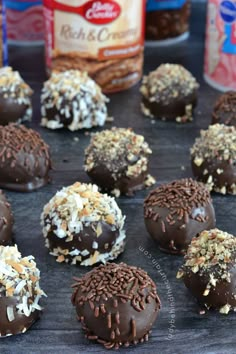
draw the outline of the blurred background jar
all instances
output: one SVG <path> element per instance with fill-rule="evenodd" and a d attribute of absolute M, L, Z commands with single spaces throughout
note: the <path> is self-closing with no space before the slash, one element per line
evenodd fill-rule
<path fill-rule="evenodd" d="M 7 39 L 6 20 L 5 4 L 4 1 L 0 0 L 0 67 L 7 65 L 8 61 L 8 56 Z"/>
<path fill-rule="evenodd" d="M 146 13 L 146 39 L 147 43 L 152 44 L 160 45 L 167 44 L 173 44 L 183 40 L 187 39 L 189 34 L 189 21 L 191 9 L 191 0 L 147 0 Z"/>
<path fill-rule="evenodd" d="M 24 45 L 40 45 L 44 44 L 44 30 L 43 9 L 42 0 L 5 0 L 6 7 L 7 25 L 7 36 L 9 44 Z"/>

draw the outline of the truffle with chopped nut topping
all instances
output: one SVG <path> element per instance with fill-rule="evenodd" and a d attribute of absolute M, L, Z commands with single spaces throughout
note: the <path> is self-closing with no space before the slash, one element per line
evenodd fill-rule
<path fill-rule="evenodd" d="M 149 156 L 152 152 L 148 145 L 145 141 L 143 136 L 135 134 L 132 129 L 118 128 L 113 128 L 110 130 L 105 130 L 94 135 L 91 139 L 90 145 L 88 147 L 85 152 L 85 170 L 92 180 L 105 191 L 110 191 L 118 197 L 120 194 L 131 195 L 137 190 L 141 189 L 146 186 L 149 186 L 155 183 L 155 179 L 148 174 Z"/>
<path fill-rule="evenodd" d="M 43 186 L 49 182 L 49 172 L 51 168 L 51 164 L 49 148 L 36 131 L 26 128 L 25 126 L 12 123 L 6 126 L 0 126 L 0 187 L 22 192 L 30 192 Z"/>
<path fill-rule="evenodd" d="M 77 70 L 71 70 L 60 73 L 53 73 L 50 79 L 44 83 L 44 85 L 41 96 L 41 102 L 42 126 L 52 129 L 67 128 L 72 131 L 85 128 L 91 128 L 97 126 L 103 126 L 107 118 L 107 109 L 106 104 L 109 100 L 102 93 L 100 88 L 85 72 L 81 72 Z"/>
<path fill-rule="evenodd" d="M 141 343 L 148 340 L 149 334 L 152 326 L 156 319 L 160 309 L 160 302 L 155 284 L 145 271 L 139 268 L 122 263 L 118 264 L 109 264 L 103 265 L 96 268 L 79 279 L 75 278 L 76 282 L 73 286 L 75 289 L 72 298 L 72 303 L 76 308 L 79 320 L 82 324 L 88 339 L 94 340 L 104 345 L 105 349 L 117 349 L 123 345 L 127 347 L 131 344 Z"/>
<path fill-rule="evenodd" d="M 179 123 L 185 123 L 193 120 L 193 112 L 197 102 L 198 91 L 199 85 L 196 80 L 189 71 L 186 70 L 183 66 L 175 64 L 162 64 L 155 71 L 150 72 L 148 76 L 144 76 L 141 87 L 142 101 L 141 107 L 142 111 L 146 116 L 158 118 L 169 121 L 175 121 Z"/>
<path fill-rule="evenodd" d="M 62 189 L 45 205 L 41 218 L 46 245 L 49 249 L 51 254 L 57 257 L 57 261 L 88 266 L 101 262 L 105 263 L 109 260 L 115 259 L 124 249 L 126 235 L 123 228 L 125 218 L 122 214 L 114 198 L 99 192 L 97 185 L 85 184 L 77 182 L 73 185 Z"/>
<path fill-rule="evenodd" d="M 197 179 L 205 183 L 209 189 L 222 194 L 236 194 L 236 129 L 232 126 L 226 126 L 222 124 L 211 125 L 207 130 L 202 130 L 199 137 L 196 140 L 191 150 L 192 166 L 193 173 Z"/>
<path fill-rule="evenodd" d="M 184 254 L 193 237 L 202 231 L 215 227 L 215 214 L 210 195 L 204 184 L 196 182 L 191 179 L 181 179 L 161 186 L 152 191 L 146 199 L 144 203 L 144 215 L 146 227 L 149 233 L 156 242 L 161 250 L 173 254 Z"/>
<path fill-rule="evenodd" d="M 15 122 L 22 123 L 20 122 L 31 120 L 32 114 L 32 110 L 31 97 L 33 93 L 30 87 L 26 84 L 17 71 L 13 71 L 11 67 L 5 67 L 0 69 L 0 125 L 6 125 L 11 122 Z"/>
<path fill-rule="evenodd" d="M 218 309 L 223 314 L 227 314 L 231 310 L 236 311 L 236 237 L 218 229 L 213 229 L 209 231 L 204 231 L 197 237 L 192 240 L 185 257 L 185 263 L 180 269 L 177 275 L 177 278 L 182 278 L 186 286 L 199 302 L 202 305 L 209 309 L 209 308 Z"/>
<path fill-rule="evenodd" d="M 8 203 L 6 198 L 2 191 L 0 189 L 0 245 L 6 245 L 11 244 L 12 240 L 13 216 L 10 204 Z"/>
<path fill-rule="evenodd" d="M 15 335 L 26 332 L 29 327 L 37 320 L 42 309 L 38 302 L 45 294 L 39 285 L 40 276 L 40 272 L 36 266 L 33 256 L 22 257 L 16 246 L 12 247 L 8 246 L 0 246 L 0 337 Z"/>
<path fill-rule="evenodd" d="M 223 94 L 219 97 L 215 103 L 214 109 L 212 115 L 212 124 L 218 124 L 216 123 L 228 125 L 236 127 L 236 92 L 234 91 L 228 91 Z"/>

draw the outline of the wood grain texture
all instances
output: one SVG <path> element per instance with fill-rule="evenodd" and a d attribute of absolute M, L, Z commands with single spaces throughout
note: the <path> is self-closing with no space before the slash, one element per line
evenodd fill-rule
<path fill-rule="evenodd" d="M 24 255 L 33 254 L 42 273 L 41 285 L 49 297 L 43 301 L 45 309 L 41 319 L 26 334 L 10 338 L 0 339 L 0 354 L 59 354 L 104 353 L 103 347 L 86 340 L 76 319 L 75 311 L 70 302 L 72 277 L 84 274 L 88 269 L 61 264 L 57 264 L 44 246 L 39 219 L 43 206 L 62 186 L 71 184 L 77 180 L 85 182 L 89 181 L 83 169 L 84 148 L 89 144 L 89 136 L 85 136 L 83 132 L 72 133 L 65 131 L 52 132 L 39 127 L 40 113 L 39 96 L 42 83 L 45 78 L 44 69 L 43 53 L 41 48 L 11 48 L 11 65 L 20 70 L 23 76 L 35 90 L 34 99 L 34 118 L 30 126 L 39 131 L 51 147 L 54 164 L 53 179 L 52 184 L 32 194 L 6 193 L 14 209 L 15 221 L 14 233 L 16 242 Z M 138 192 L 135 198 L 118 198 L 118 204 L 127 216 L 126 226 L 128 243 L 124 253 L 118 260 L 144 268 L 155 281 L 162 301 L 162 310 L 153 330 L 150 340 L 147 344 L 120 350 L 125 353 L 194 354 L 235 354 L 235 313 L 225 317 L 214 312 L 199 317 L 197 304 L 180 281 L 175 280 L 176 272 L 182 261 L 181 257 L 167 255 L 160 252 L 148 236 L 143 223 L 143 200 L 148 191 Z M 111 96 L 109 107 L 110 114 L 115 117 L 114 125 L 124 127 L 133 127 L 137 133 L 142 133 L 153 149 L 153 155 L 151 161 L 151 171 L 156 177 L 159 184 L 178 178 L 191 176 L 189 157 L 189 150 L 201 128 L 206 128 L 210 121 L 211 107 L 218 93 L 206 85 L 202 79 L 205 18 L 204 5 L 197 4 L 193 6 L 192 27 L 192 34 L 188 42 L 166 49 L 155 48 L 146 50 L 145 59 L 145 74 L 163 62 L 181 63 L 197 77 L 201 85 L 199 101 L 194 122 L 186 125 L 177 125 L 173 123 L 153 122 L 141 115 L 139 106 L 140 98 L 137 86 L 126 92 Z M 213 195 L 218 227 L 235 234 L 235 220 L 236 216 L 235 197 L 229 196 Z M 168 290 L 164 279 L 166 274 L 174 300 L 175 316 L 175 329 L 173 338 L 168 340 L 171 305 L 167 295 Z M 79 137 L 79 142 L 75 141 L 73 137 Z M 157 270 L 156 261 L 159 265 Z"/>

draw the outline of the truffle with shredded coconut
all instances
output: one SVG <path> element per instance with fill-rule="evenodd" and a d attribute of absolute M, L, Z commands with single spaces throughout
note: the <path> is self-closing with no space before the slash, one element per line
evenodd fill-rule
<path fill-rule="evenodd" d="M 198 180 L 206 184 L 209 189 L 222 194 L 236 194 L 236 128 L 232 126 L 226 126 L 223 124 L 216 124 L 211 126 L 206 130 L 202 130 L 199 137 L 196 140 L 191 150 L 192 166 L 193 173 Z"/>
<path fill-rule="evenodd" d="M 103 126 L 107 118 L 107 109 L 106 104 L 109 100 L 106 96 L 102 94 L 101 88 L 88 76 L 86 72 L 82 72 L 78 70 L 70 70 L 60 73 L 53 73 L 50 79 L 44 83 L 41 96 L 41 112 L 42 116 L 41 125 L 50 129 L 57 129 L 65 127 L 72 131 L 74 131 L 85 128 L 91 128 L 97 126 Z"/>
<path fill-rule="evenodd" d="M 163 120 L 174 120 L 178 123 L 185 123 L 193 120 L 193 112 L 197 102 L 197 97 L 199 85 L 196 80 L 189 71 L 184 68 L 183 66 L 175 64 L 162 64 L 155 70 L 151 72 L 146 76 L 144 76 L 141 87 L 142 101 L 141 107 L 142 111 L 146 116 L 159 118 Z"/>
<path fill-rule="evenodd" d="M 185 257 L 185 263 L 180 269 L 177 275 L 177 278 L 182 278 L 186 286 L 197 299 L 201 305 L 203 305 L 208 308 L 218 309 L 223 314 L 227 314 L 231 310 L 236 311 L 236 237 L 218 229 L 213 229 L 208 231 L 204 231 L 197 237 L 193 238 Z"/>
<path fill-rule="evenodd" d="M 149 166 L 149 157 L 152 153 L 152 151 L 142 135 L 135 134 L 132 129 L 120 128 L 113 127 L 112 129 L 107 130 L 94 134 L 88 147 L 85 152 L 85 169 L 87 173 L 95 183 L 101 187 L 105 191 L 111 191 L 117 198 L 120 194 L 133 196 L 134 192 L 143 188 L 151 186 L 155 183 L 155 179 L 148 174 Z"/>
<path fill-rule="evenodd" d="M 17 334 L 26 332 L 29 327 L 38 319 L 42 308 L 38 303 L 42 296 L 46 296 L 39 284 L 40 276 L 40 272 L 36 266 L 33 256 L 23 257 L 16 246 L 0 246 L 0 337 L 15 335 Z"/>
<path fill-rule="evenodd" d="M 31 97 L 33 93 L 32 89 L 24 81 L 20 75 L 18 71 L 13 71 L 11 67 L 5 67 L 0 69 L 0 125 L 6 125 L 11 122 L 15 122 L 20 123 L 31 120 L 32 116 L 32 108 Z"/>
<path fill-rule="evenodd" d="M 85 184 L 78 182 L 68 187 L 65 187 L 54 196 L 45 206 L 41 218 L 41 223 L 43 227 L 43 232 L 46 242 L 46 247 L 48 247 L 51 255 L 56 256 L 59 263 L 64 262 L 89 266 L 100 262 L 105 263 L 109 260 L 115 259 L 124 249 L 126 236 L 123 228 L 125 219 L 114 198 L 99 192 L 97 185 Z"/>

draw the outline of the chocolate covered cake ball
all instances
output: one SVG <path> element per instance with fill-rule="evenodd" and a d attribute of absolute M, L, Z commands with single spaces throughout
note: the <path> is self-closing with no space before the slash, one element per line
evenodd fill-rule
<path fill-rule="evenodd" d="M 32 114 L 32 110 L 31 97 L 33 93 L 30 87 L 26 84 L 17 71 L 13 71 L 11 67 L 5 67 L 0 69 L 0 125 L 6 125 L 11 122 L 15 122 L 22 123 L 20 122 L 31 120 Z"/>
<path fill-rule="evenodd" d="M 193 237 L 202 231 L 215 227 L 215 214 L 210 195 L 204 184 L 196 182 L 191 179 L 181 179 L 161 186 L 152 191 L 146 199 L 144 203 L 144 215 L 146 227 L 150 235 L 157 243 L 161 250 L 173 254 L 184 254 Z"/>
<path fill-rule="evenodd" d="M 0 246 L 0 337 L 15 335 L 17 334 L 26 332 L 31 325 L 38 319 L 42 309 L 38 302 L 45 294 L 39 285 L 40 276 L 40 272 L 36 266 L 33 256 L 26 257 L 22 257 L 16 246 L 12 247 L 8 246 Z"/>
<path fill-rule="evenodd" d="M 150 72 L 148 76 L 144 76 L 141 87 L 142 101 L 141 108 L 143 113 L 147 116 L 164 120 L 175 121 L 179 123 L 184 123 L 193 120 L 193 112 L 197 102 L 198 91 L 199 85 L 196 80 L 189 71 L 184 68 L 183 66 L 175 64 L 162 64 L 154 71 Z"/>
<path fill-rule="evenodd" d="M 91 128 L 97 126 L 103 126 L 107 118 L 107 109 L 106 104 L 109 100 L 102 93 L 101 89 L 85 72 L 81 72 L 77 70 L 71 70 L 60 73 L 53 73 L 50 79 L 44 83 L 44 87 L 41 96 L 41 102 L 42 126 L 52 129 L 67 128 L 72 131 L 84 128 Z"/>
<path fill-rule="evenodd" d="M 177 274 L 177 278 L 182 278 L 186 286 L 201 305 L 203 305 L 207 308 L 218 309 L 223 314 L 227 314 L 231 310 L 236 311 L 236 237 L 227 233 L 217 229 L 214 229 L 209 231 L 204 231 L 197 237 L 192 240 L 185 257 L 185 262 Z"/>
<path fill-rule="evenodd" d="M 209 127 L 208 130 L 202 130 L 199 137 L 196 140 L 191 150 L 192 166 L 193 173 L 196 178 L 206 184 L 210 190 L 224 194 L 236 194 L 236 129 L 232 126 L 226 126 L 222 124 L 217 124 Z"/>
<path fill-rule="evenodd" d="M 112 128 L 111 130 L 107 130 L 94 134 L 88 147 L 85 152 L 85 169 L 90 178 L 99 186 L 104 190 L 110 191 L 118 197 L 120 194 L 133 195 L 134 191 L 142 189 L 155 183 L 155 179 L 148 174 L 149 156 L 152 152 L 148 145 L 145 141 L 143 136 L 135 134 L 132 129 L 118 128 Z"/>
<path fill-rule="evenodd" d="M 85 275 L 80 279 L 76 279 L 76 284 L 72 285 L 75 289 L 72 298 L 72 302 L 76 309 L 79 319 L 82 323 L 87 338 L 98 342 L 104 345 L 106 349 L 118 348 L 123 345 L 127 347 L 131 344 L 147 341 L 152 326 L 156 319 L 160 309 L 160 301 L 157 292 L 156 285 L 146 272 L 139 268 L 125 264 L 126 263 L 114 264 L 109 263 L 106 265 L 101 265 Z"/>
<path fill-rule="evenodd" d="M 51 168 L 51 164 L 49 148 L 36 131 L 27 128 L 22 125 L 18 125 L 12 123 L 4 127 L 0 125 L 0 187 L 21 192 L 30 192 L 43 186 L 49 182 L 49 172 Z"/>
<path fill-rule="evenodd" d="M 228 91 L 220 96 L 216 101 L 212 115 L 212 124 L 217 124 L 217 123 L 221 124 L 230 125 L 236 127 L 236 92 L 232 91 Z"/>
<path fill-rule="evenodd" d="M 114 198 L 99 192 L 97 185 L 85 184 L 77 182 L 73 185 L 62 189 L 45 205 L 41 218 L 46 245 L 49 249 L 51 254 L 57 257 L 57 262 L 69 262 L 73 264 L 77 263 L 85 266 L 89 266 L 97 263 L 115 259 L 124 249 L 126 235 L 123 228 L 125 218 L 122 214 Z"/>
<path fill-rule="evenodd" d="M 12 240 L 13 216 L 10 204 L 8 203 L 6 198 L 2 191 L 0 189 L 0 245 L 4 245 L 11 244 Z"/>

